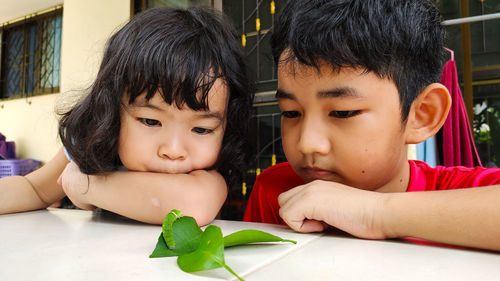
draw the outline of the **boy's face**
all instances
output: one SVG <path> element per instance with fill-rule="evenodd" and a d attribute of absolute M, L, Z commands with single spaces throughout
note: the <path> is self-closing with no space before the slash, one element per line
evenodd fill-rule
<path fill-rule="evenodd" d="M 123 164 L 128 170 L 169 173 L 186 173 L 196 170 L 210 168 L 216 162 L 220 151 L 226 124 L 227 88 L 222 80 L 217 79 L 208 94 L 209 111 L 195 111 L 184 105 L 183 109 L 178 109 L 176 105 L 168 105 L 158 93 L 146 102 L 145 94 L 139 95 L 132 104 L 128 104 L 126 96 L 123 101 L 124 105 L 121 110 L 121 126 L 119 140 L 119 157 Z"/>
<path fill-rule="evenodd" d="M 405 128 L 402 122 L 398 90 L 392 80 L 380 78 L 372 72 L 364 73 L 360 69 L 344 68 L 338 72 L 334 72 L 329 64 L 322 63 L 319 73 L 316 68 L 305 66 L 293 61 L 282 63 L 278 68 L 278 88 L 276 96 L 282 113 L 282 141 L 286 157 L 297 174 L 307 182 L 319 179 L 337 182 L 361 189 L 384 191 L 405 191 L 409 178 L 409 170 L 405 140 Z"/>

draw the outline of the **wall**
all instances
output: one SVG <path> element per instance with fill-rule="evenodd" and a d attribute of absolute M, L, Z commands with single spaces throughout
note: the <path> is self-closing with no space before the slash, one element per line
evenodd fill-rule
<path fill-rule="evenodd" d="M 90 85 L 97 72 L 104 45 L 108 37 L 128 20 L 131 14 L 131 7 L 130 0 L 88 0 L 84 1 L 78 0 L 65 0 L 63 4 L 63 22 L 61 60 L 61 93 L 11 101 L 0 101 L 0 132 L 5 135 L 8 139 L 16 142 L 18 158 L 34 158 L 45 162 L 51 159 L 61 146 L 60 142 L 57 136 L 57 121 L 56 108 L 61 108 L 75 93 L 79 94 Z M 9 5 L 20 0 L 3 0 L 2 5 Z M 25 15 L 39 11 L 39 10 L 25 11 Z M 1 18 L 2 22 L 12 20 Z"/>

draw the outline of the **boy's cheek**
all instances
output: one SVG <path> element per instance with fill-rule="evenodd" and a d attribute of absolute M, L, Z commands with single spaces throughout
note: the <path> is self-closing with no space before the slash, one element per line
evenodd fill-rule
<path fill-rule="evenodd" d="M 296 161 L 296 154 L 298 154 L 298 150 L 297 146 L 298 142 L 298 138 L 293 134 L 292 129 L 286 128 L 287 127 L 282 127 L 282 143 L 285 155 L 288 161 L 292 164 L 292 162 Z"/>

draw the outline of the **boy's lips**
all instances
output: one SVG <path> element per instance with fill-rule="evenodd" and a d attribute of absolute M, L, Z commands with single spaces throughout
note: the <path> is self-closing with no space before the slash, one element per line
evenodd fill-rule
<path fill-rule="evenodd" d="M 304 167 L 302 169 L 304 173 L 307 178 L 308 179 L 312 180 L 316 179 L 327 180 L 335 173 L 331 171 L 315 167 Z"/>

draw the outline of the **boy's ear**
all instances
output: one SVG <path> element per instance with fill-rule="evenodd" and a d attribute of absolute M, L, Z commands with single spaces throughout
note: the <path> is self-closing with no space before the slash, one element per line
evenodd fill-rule
<path fill-rule="evenodd" d="M 424 88 L 413 103 L 411 107 L 406 126 L 406 144 L 414 144 L 419 143 L 431 137 L 437 133 L 444 123 L 448 115 L 449 110 L 451 106 L 451 98 L 447 89 L 444 85 L 437 83 L 433 83 Z"/>

